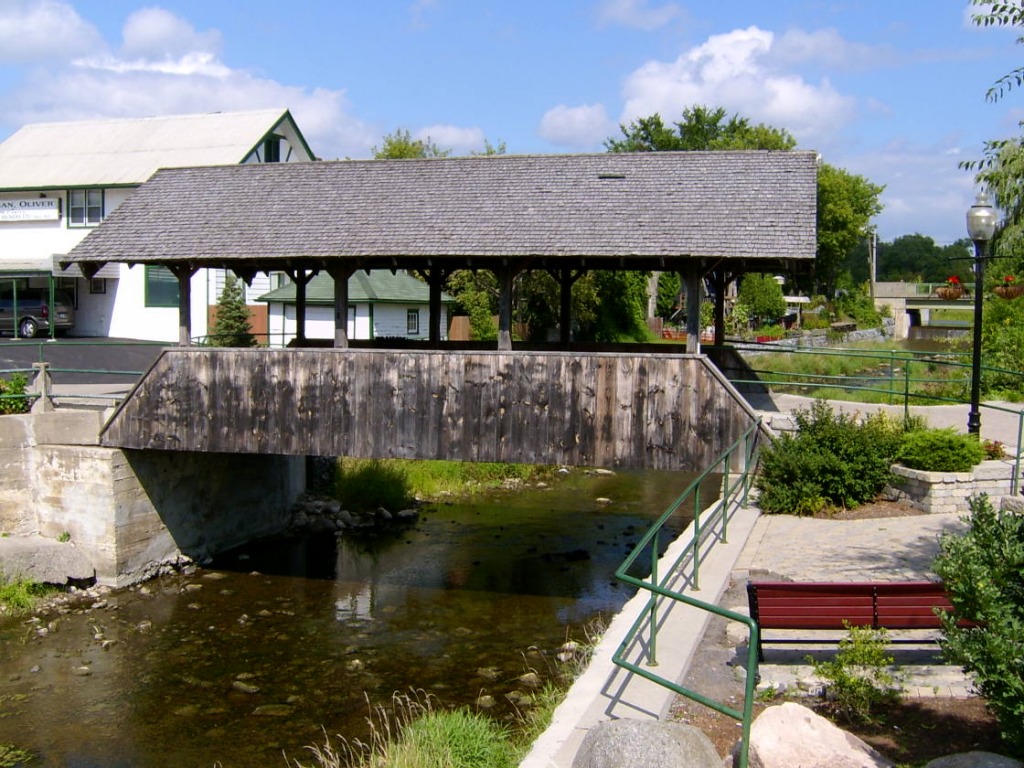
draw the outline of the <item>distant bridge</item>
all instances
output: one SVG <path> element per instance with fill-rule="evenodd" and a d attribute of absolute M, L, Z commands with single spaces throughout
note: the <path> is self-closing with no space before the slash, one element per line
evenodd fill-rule
<path fill-rule="evenodd" d="M 176 348 L 165 350 L 111 418 L 101 436 L 101 445 L 118 448 L 169 451 L 453 460 L 691 470 L 707 468 L 757 420 L 757 416 L 716 367 L 703 354 L 554 352 L 461 352 L 428 350 L 304 349 L 285 350 Z"/>
<path fill-rule="evenodd" d="M 878 282 L 873 285 L 875 308 L 880 309 L 887 306 L 896 320 L 895 338 L 906 338 L 910 327 L 928 324 L 930 312 L 934 310 L 969 310 L 973 308 L 973 296 L 974 284 L 963 284 L 963 292 L 959 298 L 944 298 L 937 291 L 946 285 L 942 283 Z"/>

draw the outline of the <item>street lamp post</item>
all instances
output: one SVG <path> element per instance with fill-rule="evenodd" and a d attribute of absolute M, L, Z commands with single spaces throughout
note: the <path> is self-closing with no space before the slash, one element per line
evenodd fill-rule
<path fill-rule="evenodd" d="M 980 192 L 975 202 L 967 212 L 967 230 L 974 247 L 974 271 L 975 275 L 972 371 L 970 405 L 967 427 L 968 433 L 980 437 L 980 388 L 982 332 L 982 309 L 984 270 L 987 246 L 994 234 L 996 225 L 996 213 L 985 192 Z"/>

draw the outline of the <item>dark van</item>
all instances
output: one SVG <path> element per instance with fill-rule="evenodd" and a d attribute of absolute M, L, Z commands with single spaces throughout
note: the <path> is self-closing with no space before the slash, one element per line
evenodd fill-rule
<path fill-rule="evenodd" d="M 68 330 L 74 326 L 74 312 L 71 302 L 62 294 L 56 294 L 52 314 L 49 304 L 49 290 L 37 288 L 20 289 L 17 293 L 17 304 L 16 308 L 13 290 L 8 286 L 2 286 L 0 290 L 0 333 L 13 333 L 17 328 L 17 334 L 24 338 L 32 338 L 42 335 L 48 335 L 52 324 L 58 333 Z"/>

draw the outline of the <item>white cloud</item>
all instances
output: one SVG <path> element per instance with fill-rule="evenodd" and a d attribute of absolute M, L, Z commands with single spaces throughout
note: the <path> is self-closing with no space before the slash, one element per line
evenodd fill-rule
<path fill-rule="evenodd" d="M 213 29 L 199 34 L 190 23 L 168 11 L 153 7 L 132 13 L 124 23 L 122 53 L 127 58 L 140 58 L 150 60 L 159 60 L 179 58 L 198 52 L 218 54 L 222 45 L 219 31 Z"/>
<path fill-rule="evenodd" d="M 601 103 L 574 107 L 559 105 L 547 111 L 543 117 L 538 131 L 540 136 L 555 145 L 577 149 L 594 149 L 613 132 L 615 127 L 609 119 L 604 106 Z"/>
<path fill-rule="evenodd" d="M 627 77 L 624 87 L 625 104 L 620 121 L 624 123 L 658 112 L 668 121 L 677 118 L 685 107 L 696 105 L 720 106 L 750 119 L 790 131 L 803 146 L 820 148 L 821 143 L 827 143 L 854 113 L 854 100 L 837 92 L 827 79 L 813 85 L 801 76 L 776 68 L 773 59 L 777 39 L 773 33 L 753 27 L 710 37 L 705 43 L 683 54 L 672 62 L 650 61 Z"/>
<path fill-rule="evenodd" d="M 0 17 L 0 61 L 19 62 L 62 60 L 100 51 L 104 48 L 104 43 L 97 29 L 79 16 L 75 9 L 66 3 L 55 0 L 4 0 Z"/>
<path fill-rule="evenodd" d="M 440 150 L 450 149 L 455 156 L 466 155 L 484 150 L 485 134 L 481 128 L 467 128 L 451 125 L 438 124 L 425 127 L 417 130 L 413 137 L 422 141 L 430 141 L 437 145 Z"/>
<path fill-rule="evenodd" d="M 680 6 L 670 2 L 654 8 L 649 8 L 647 0 L 603 0 L 597 10 L 598 20 L 605 24 L 618 25 L 648 30 L 652 30 L 665 26 L 680 14 Z"/>
<path fill-rule="evenodd" d="M 13 127 L 32 122 L 256 109 L 271 107 L 288 107 L 314 152 L 325 158 L 367 156 L 379 133 L 351 115 L 344 90 L 314 89 L 288 85 L 231 67 L 219 59 L 220 35 L 217 31 L 197 32 L 190 24 L 163 10 L 151 9 L 133 14 L 124 24 L 124 47 L 118 55 L 94 45 L 89 51 L 93 55 L 34 69 L 19 86 L 7 92 L 0 104 L 0 111 Z"/>
<path fill-rule="evenodd" d="M 791 29 L 779 36 L 771 47 L 772 61 L 779 65 L 788 65 L 813 62 L 825 65 L 829 70 L 852 71 L 884 67 L 893 64 L 898 56 L 896 51 L 886 46 L 874 46 L 845 40 L 837 30 L 831 28 L 809 32 L 799 29 Z"/>
<path fill-rule="evenodd" d="M 875 151 L 854 156 L 833 158 L 825 157 L 825 161 L 866 177 L 873 183 L 886 186 L 880 198 L 885 208 L 877 218 L 880 239 L 889 241 L 901 235 L 919 233 L 933 237 L 939 244 L 951 243 L 966 236 L 964 216 L 975 195 L 973 173 L 960 169 L 957 164 L 966 154 L 953 138 L 933 145 L 922 145 L 907 141 L 895 141 Z"/>

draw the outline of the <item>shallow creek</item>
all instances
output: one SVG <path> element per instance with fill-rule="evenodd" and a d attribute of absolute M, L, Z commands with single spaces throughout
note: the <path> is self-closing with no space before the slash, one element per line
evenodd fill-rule
<path fill-rule="evenodd" d="M 413 525 L 376 538 L 294 537 L 258 542 L 225 554 L 210 566 L 70 604 L 68 612 L 0 620 L 0 741 L 34 751 L 40 765 L 80 768 L 286 765 L 284 754 L 311 764 L 305 745 L 323 742 L 323 734 L 365 739 L 368 704 L 388 703 L 393 693 L 418 689 L 433 694 L 441 705 L 475 705 L 484 696 L 494 697 L 494 717 L 512 717 L 510 699 L 528 697 L 533 690 L 518 679 L 531 669 L 545 680 L 562 673 L 557 650 L 567 639 L 586 640 L 586 625 L 616 612 L 631 594 L 613 579 L 613 571 L 647 528 L 688 485 L 690 474 L 649 472 L 598 476 L 575 472 L 552 487 L 500 492 L 470 503 L 428 505 Z M 689 521 L 690 510 L 679 513 L 671 531 L 678 534 Z"/>

